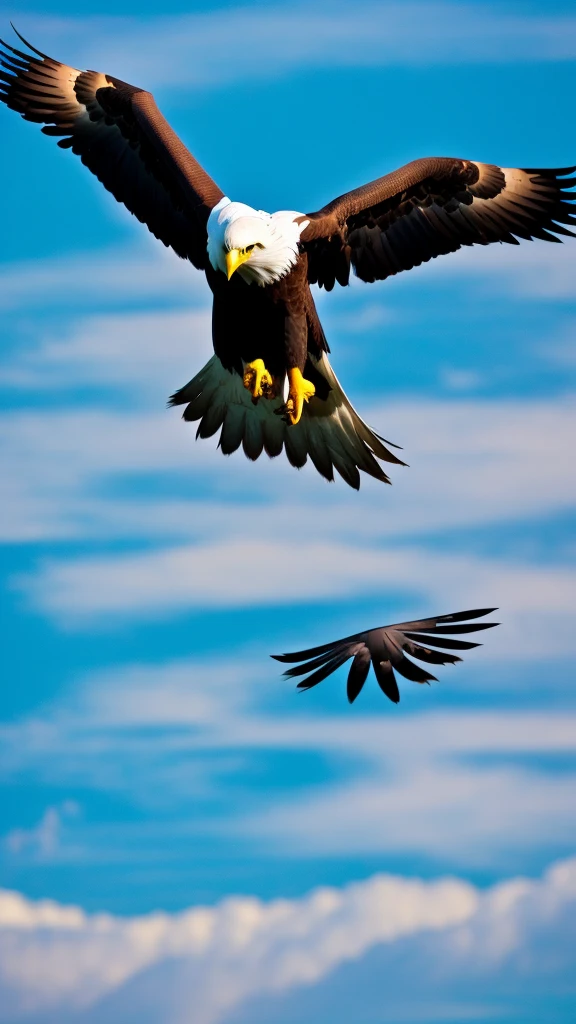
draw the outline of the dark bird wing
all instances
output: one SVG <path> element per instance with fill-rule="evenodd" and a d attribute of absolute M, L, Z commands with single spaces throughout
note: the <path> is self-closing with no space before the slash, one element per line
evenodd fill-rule
<path fill-rule="evenodd" d="M 271 656 L 277 660 L 286 663 L 297 663 L 283 674 L 287 677 L 307 676 L 298 683 L 298 688 L 304 690 L 315 686 L 348 660 L 353 658 L 347 681 L 348 700 L 351 704 L 362 690 L 372 664 L 380 688 L 391 701 L 399 703 L 400 697 L 395 673 L 418 683 L 436 681 L 436 677 L 411 659 L 434 665 L 453 664 L 462 660 L 459 656 L 448 652 L 469 650 L 481 645 L 452 637 L 491 628 L 499 623 L 478 623 L 469 621 L 488 615 L 496 608 L 467 611 L 385 626 L 353 635 L 338 641 L 295 653 Z"/>
<path fill-rule="evenodd" d="M 518 239 L 558 241 L 557 235 L 575 235 L 566 225 L 576 226 L 576 193 L 569 191 L 576 183 L 576 179 L 568 177 L 576 167 L 553 169 L 511 169 L 454 158 L 425 158 L 412 162 L 397 170 L 334 200 L 318 212 L 305 215 L 310 220 L 300 239 L 309 253 L 309 280 L 331 290 L 335 283 L 348 284 L 351 263 L 358 277 L 367 282 L 381 280 L 466 245 L 506 242 L 518 245 Z"/>
<path fill-rule="evenodd" d="M 206 262 L 206 224 L 210 211 L 224 195 L 188 151 L 161 114 L 151 94 L 100 72 L 78 70 L 60 63 L 41 53 L 20 37 L 32 53 L 22 52 L 1 41 L 0 99 L 27 120 L 46 125 L 41 129 L 45 134 L 60 137 L 58 145 L 72 150 L 114 196 L 167 246 L 202 269 Z"/>

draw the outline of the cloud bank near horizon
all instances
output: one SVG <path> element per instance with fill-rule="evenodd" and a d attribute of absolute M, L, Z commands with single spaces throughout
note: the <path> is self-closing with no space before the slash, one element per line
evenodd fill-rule
<path fill-rule="evenodd" d="M 68 1022 L 96 1021 L 101 1013 L 110 1021 L 137 1020 L 145 1008 L 147 1024 L 185 1024 L 193 1004 L 195 1024 L 225 1024 L 248 999 L 268 994 L 283 994 L 312 988 L 348 963 L 357 962 L 378 948 L 385 958 L 400 944 L 409 958 L 410 972 L 447 983 L 466 978 L 497 986 L 503 971 L 522 979 L 529 989 L 535 976 L 561 980 L 566 985 L 576 964 L 575 945 L 570 942 L 576 908 L 576 857 L 553 864 L 540 879 L 511 878 L 483 891 L 456 877 L 425 881 L 381 874 L 340 888 L 319 888 L 298 899 L 278 899 L 267 903 L 253 897 L 230 897 L 211 907 L 194 907 L 172 915 L 161 911 L 123 919 L 109 914 L 86 914 L 82 909 L 46 900 L 35 902 L 15 892 L 0 891 L 0 1021 L 59 1019 Z M 546 957 L 540 957 L 543 938 L 551 944 Z M 380 985 L 391 987 L 385 971 L 380 976 Z"/>

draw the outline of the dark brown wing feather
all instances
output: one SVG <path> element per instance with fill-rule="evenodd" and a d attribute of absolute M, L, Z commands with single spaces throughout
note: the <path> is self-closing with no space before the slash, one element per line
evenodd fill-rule
<path fill-rule="evenodd" d="M 44 134 L 61 137 L 58 146 L 72 149 L 110 192 L 158 238 L 182 257 L 203 268 L 206 262 L 206 223 L 211 209 L 224 195 L 192 156 L 160 113 L 151 94 L 108 75 L 93 71 L 82 72 L 51 59 L 23 40 L 33 54 L 20 51 L 3 42 L 0 55 L 0 99 L 27 120 L 44 124 Z"/>
<path fill-rule="evenodd" d="M 442 633 L 465 633 L 494 627 L 497 623 L 474 623 L 469 621 L 490 614 L 495 608 L 472 610 L 381 627 L 300 652 L 271 656 L 277 660 L 286 663 L 297 663 L 283 674 L 287 677 L 295 677 L 309 673 L 298 685 L 299 690 L 315 686 L 353 656 L 347 684 L 348 699 L 351 704 L 361 691 L 372 663 L 379 687 L 396 704 L 400 698 L 395 672 L 406 678 L 419 683 L 436 681 L 436 677 L 415 663 L 410 657 L 429 664 L 455 664 L 461 660 L 458 656 L 434 649 L 465 650 L 480 646 L 476 643 L 441 637 Z"/>
<path fill-rule="evenodd" d="M 566 225 L 576 226 L 576 192 L 570 191 L 576 180 L 566 177 L 576 171 L 576 167 L 553 169 L 511 169 L 452 158 L 425 158 L 408 164 L 404 167 L 338 198 L 318 212 L 307 215 L 310 221 L 300 237 L 309 254 L 309 281 L 331 289 L 336 281 L 344 285 L 349 281 L 350 263 L 363 281 L 381 280 L 466 245 L 485 244 L 498 241 L 518 244 L 518 238 L 558 241 L 557 235 L 575 235 Z"/>
<path fill-rule="evenodd" d="M 353 703 L 361 691 L 369 673 L 371 661 L 370 653 L 364 644 L 354 657 L 349 672 L 347 682 L 347 694 L 349 703 Z"/>

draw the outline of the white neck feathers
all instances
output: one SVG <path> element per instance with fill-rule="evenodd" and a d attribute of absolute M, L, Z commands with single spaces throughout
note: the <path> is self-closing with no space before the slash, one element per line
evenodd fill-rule
<path fill-rule="evenodd" d="M 280 211 L 271 215 L 263 211 L 257 211 L 244 204 L 232 202 L 225 196 L 213 209 L 208 220 L 208 255 L 213 268 L 226 273 L 225 254 L 232 249 L 245 249 L 252 246 L 250 257 L 236 270 L 246 282 L 263 286 L 274 283 L 286 275 L 296 263 L 299 253 L 298 245 L 301 231 L 307 222 L 297 224 L 295 219 L 303 216 L 295 211 Z"/>

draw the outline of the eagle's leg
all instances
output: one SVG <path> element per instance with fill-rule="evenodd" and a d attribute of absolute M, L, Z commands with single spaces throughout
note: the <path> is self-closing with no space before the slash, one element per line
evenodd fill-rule
<path fill-rule="evenodd" d="M 245 364 L 244 368 L 243 383 L 245 388 L 250 391 L 254 400 L 263 397 L 269 397 L 274 388 L 274 381 L 272 376 L 267 369 L 262 359 L 259 358 Z"/>
<path fill-rule="evenodd" d="M 299 368 L 295 367 L 287 370 L 289 385 L 289 391 L 285 409 L 292 425 L 296 425 L 299 421 L 302 414 L 304 402 L 308 402 L 310 398 L 314 396 L 315 392 L 315 388 L 313 384 L 304 378 Z"/>

